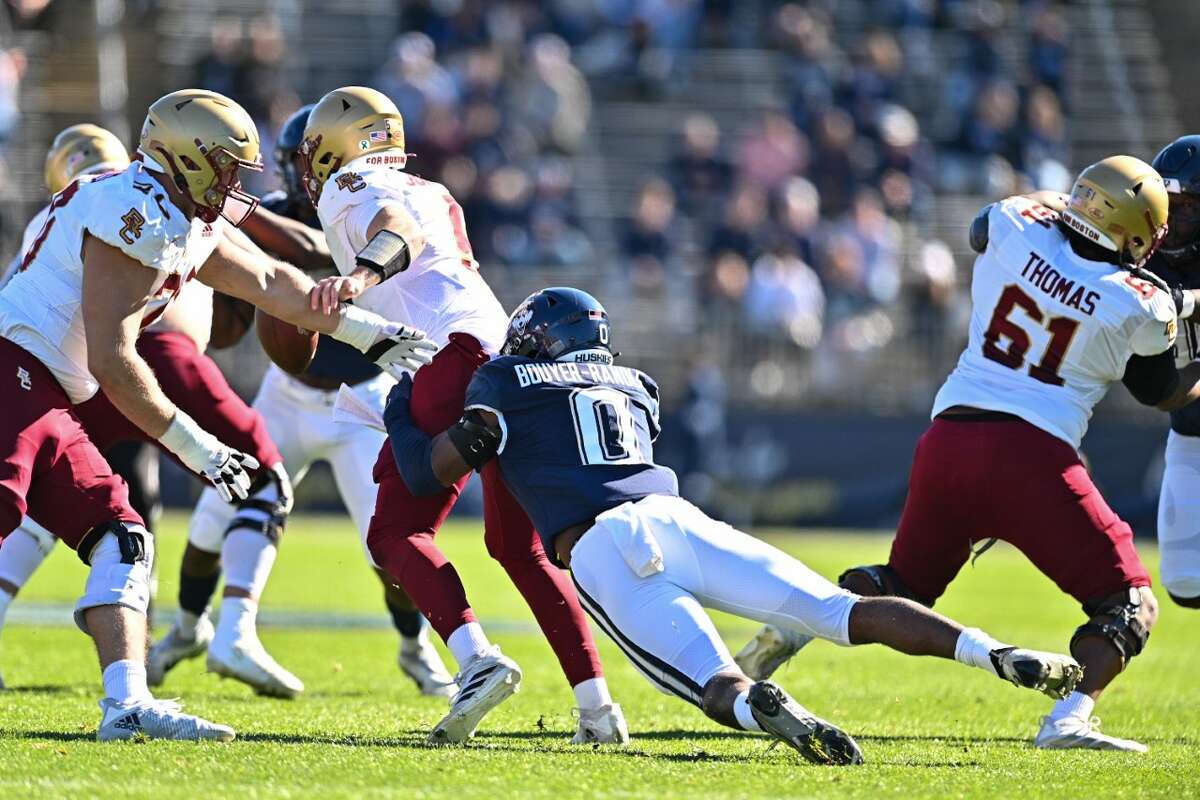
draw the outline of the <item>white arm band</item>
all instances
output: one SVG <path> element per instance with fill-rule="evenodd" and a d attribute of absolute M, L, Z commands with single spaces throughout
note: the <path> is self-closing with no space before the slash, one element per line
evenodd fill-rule
<path fill-rule="evenodd" d="M 1183 297 L 1182 309 L 1178 315 L 1180 319 L 1189 319 L 1195 311 L 1196 303 L 1194 292 L 1190 290 L 1184 290 Z"/>

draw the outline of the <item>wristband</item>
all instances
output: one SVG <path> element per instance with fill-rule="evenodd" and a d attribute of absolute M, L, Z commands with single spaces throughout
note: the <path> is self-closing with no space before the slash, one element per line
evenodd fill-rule
<path fill-rule="evenodd" d="M 381 283 L 407 269 L 412 258 L 407 244 L 401 236 L 389 230 L 379 230 L 356 256 L 356 265 L 368 268 L 378 275 Z"/>
<path fill-rule="evenodd" d="M 388 323 L 381 316 L 352 305 L 343 305 L 340 309 L 340 318 L 337 326 L 330 336 L 352 346 L 363 352 L 367 351 L 380 337 Z"/>
<path fill-rule="evenodd" d="M 219 442 L 193 419 L 182 410 L 177 409 L 171 423 L 158 441 L 193 471 L 199 472 L 206 468 L 214 455 L 221 447 Z"/>

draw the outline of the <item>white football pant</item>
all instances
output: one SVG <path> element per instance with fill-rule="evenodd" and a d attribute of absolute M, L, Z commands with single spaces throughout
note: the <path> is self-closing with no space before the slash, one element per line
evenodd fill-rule
<path fill-rule="evenodd" d="M 303 384 L 273 365 L 265 375 L 252 407 L 265 418 L 268 433 L 280 451 L 284 466 L 294 487 L 299 485 L 314 461 L 329 461 L 337 488 L 360 534 L 360 541 L 369 563 L 375 565 L 366 546 L 367 531 L 374 508 L 377 490 L 372 475 L 373 467 L 387 435 L 364 425 L 335 422 L 331 416 L 338 391 L 317 389 Z M 208 552 L 221 552 L 223 536 L 237 509 L 234 505 L 222 501 L 213 489 L 205 488 L 190 523 L 189 542 Z M 382 374 L 353 388 L 363 399 L 382 411 L 388 394 L 395 381 L 388 375 Z"/>
<path fill-rule="evenodd" d="M 1162 584 L 1170 594 L 1182 598 L 1200 597 L 1200 438 L 1180 435 L 1171 430 L 1167 441 L 1164 470 L 1158 510 L 1157 531 L 1160 550 Z"/>
<path fill-rule="evenodd" d="M 682 498 L 656 495 L 606 511 L 575 545 L 571 557 L 572 573 L 583 607 L 656 687 L 700 706 L 704 687 L 718 672 L 740 671 L 704 608 L 715 608 L 748 619 L 781 626 L 848 646 L 849 613 L 859 598 L 828 581 L 779 549 L 711 518 Z"/>

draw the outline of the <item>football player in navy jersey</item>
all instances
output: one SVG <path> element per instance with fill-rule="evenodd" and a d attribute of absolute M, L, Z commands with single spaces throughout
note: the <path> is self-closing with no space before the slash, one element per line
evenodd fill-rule
<path fill-rule="evenodd" d="M 1200 608 L 1200 495 L 1196 492 L 1200 481 L 1200 406 L 1193 404 L 1170 412 L 1171 428 L 1166 445 L 1165 464 L 1158 509 L 1157 533 L 1160 548 L 1161 580 L 1170 598 L 1178 605 L 1189 608 Z M 1152 164 L 1164 179 L 1169 199 L 1168 231 L 1162 245 L 1147 266 L 1174 288 L 1200 289 L 1200 135 L 1188 135 L 1177 139 L 1157 154 Z M 1175 345 L 1176 365 L 1181 368 L 1200 357 L 1200 326 L 1196 317 L 1179 320 L 1179 331 Z"/>
<path fill-rule="evenodd" d="M 416 496 L 434 493 L 496 458 L 505 481 L 541 533 L 546 551 L 571 573 L 585 609 L 657 688 L 699 706 L 707 716 L 729 727 L 769 733 L 819 764 L 861 763 L 860 748 L 847 733 L 803 708 L 780 687 L 769 681 L 752 682 L 738 667 L 703 608 L 714 608 L 845 644 L 881 643 L 905 653 L 954 659 L 1015 683 L 1059 698 L 1072 690 L 1083 672 L 1069 656 L 1016 649 L 901 598 L 861 598 L 836 586 L 779 549 L 709 517 L 679 496 L 674 472 L 654 462 L 653 443 L 659 431 L 658 387 L 646 373 L 614 364 L 607 313 L 592 296 L 571 288 L 549 288 L 531 295 L 512 316 L 501 356 L 478 369 L 468 388 L 465 414 L 459 423 L 432 439 L 411 422 L 408 378 L 392 390 L 384 416 L 392 447 L 405 482 Z"/>
<path fill-rule="evenodd" d="M 457 687 L 429 639 L 427 622 L 406 594 L 375 566 L 365 546 L 366 531 L 374 508 L 376 488 L 369 469 L 382 445 L 385 435 L 369 427 L 333 422 L 332 409 L 340 385 L 347 384 L 370 405 L 381 409 L 394 380 L 354 348 L 322 334 L 314 359 L 303 375 L 290 375 L 273 364 L 264 378 L 252 407 L 266 419 L 269 433 L 278 444 L 293 485 L 300 483 L 313 462 L 324 460 L 330 464 L 338 490 L 361 535 L 367 557 L 383 582 L 386 606 L 402 639 L 397 663 L 425 695 L 452 697 Z M 258 246 L 308 271 L 331 271 L 333 266 L 312 205 L 302 188 L 294 161 L 312 105 L 299 109 L 284 123 L 277 138 L 274 155 L 284 189 L 267 195 L 242 228 Z M 201 498 L 191 525 L 184 569 L 181 573 L 180 614 L 169 633 L 152 648 L 149 659 L 152 682 L 161 682 L 166 671 L 185 658 L 200 654 L 211 635 L 206 611 L 220 572 L 216 559 L 233 508 L 208 491 Z M 214 306 L 240 339 L 254 318 L 253 306 L 219 294 Z M 203 569 L 187 569 L 189 559 L 193 568 L 201 561 Z"/>

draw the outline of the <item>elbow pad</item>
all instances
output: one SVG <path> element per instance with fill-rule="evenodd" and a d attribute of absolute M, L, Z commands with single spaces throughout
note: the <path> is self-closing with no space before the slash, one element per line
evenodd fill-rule
<path fill-rule="evenodd" d="M 382 282 L 407 269 L 410 264 L 411 256 L 407 243 L 402 237 L 389 230 L 380 230 L 356 256 L 356 264 L 370 269 L 377 274 Z"/>
<path fill-rule="evenodd" d="M 502 434 L 487 425 L 478 411 L 471 410 L 466 412 L 461 420 L 447 431 L 447 436 L 467 464 L 477 471 L 497 455 L 502 441 Z"/>
<path fill-rule="evenodd" d="M 969 228 L 969 245 L 975 253 L 983 253 L 987 246 L 989 239 L 989 214 L 994 204 L 990 204 L 982 209 L 972 222 Z"/>
<path fill-rule="evenodd" d="M 1172 394 L 1178 385 L 1180 379 L 1172 350 L 1168 350 L 1155 356 L 1134 356 L 1129 359 L 1122 381 L 1139 403 L 1149 406 L 1156 406 Z"/>

